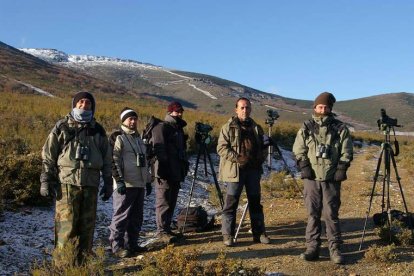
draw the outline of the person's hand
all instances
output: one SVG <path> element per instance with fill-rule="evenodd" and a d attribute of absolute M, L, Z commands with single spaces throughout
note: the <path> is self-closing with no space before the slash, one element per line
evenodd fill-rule
<path fill-rule="evenodd" d="M 109 178 L 104 178 L 104 184 L 99 194 L 102 200 L 105 201 L 109 200 L 109 199 L 111 196 L 113 191 L 112 182 L 112 177 L 107 177 Z"/>
<path fill-rule="evenodd" d="M 349 166 L 349 163 L 344 162 L 340 162 L 337 167 L 337 169 L 334 175 L 334 181 L 340 182 L 346 180 L 347 178 L 346 172 Z"/>
<path fill-rule="evenodd" d="M 117 192 L 121 195 L 125 195 L 126 193 L 126 186 L 124 182 L 122 181 L 118 181 L 117 184 Z"/>
<path fill-rule="evenodd" d="M 151 183 L 146 183 L 146 196 L 149 196 L 150 195 L 152 191 L 152 187 Z"/>
<path fill-rule="evenodd" d="M 247 156 L 243 155 L 238 155 L 237 158 L 237 163 L 241 166 L 243 166 L 247 164 L 248 160 Z"/>
<path fill-rule="evenodd" d="M 46 197 L 48 197 L 50 194 L 49 188 L 49 184 L 46 182 L 41 182 L 40 191 L 41 196 Z"/>
<path fill-rule="evenodd" d="M 304 179 L 313 179 L 313 174 L 310 162 L 309 160 L 305 160 L 303 161 L 298 161 L 298 165 L 300 169 L 301 174 L 301 178 Z"/>

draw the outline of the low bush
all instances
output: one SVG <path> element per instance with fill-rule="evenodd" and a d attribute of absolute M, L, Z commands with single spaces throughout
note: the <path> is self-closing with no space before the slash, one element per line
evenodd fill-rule
<path fill-rule="evenodd" d="M 262 190 L 263 196 L 278 197 L 286 198 L 288 199 L 293 198 L 297 198 L 301 196 L 301 192 L 303 189 L 303 182 L 300 180 L 292 179 L 290 175 L 289 176 L 285 170 L 280 172 L 272 172 L 267 179 L 262 179 Z"/>
<path fill-rule="evenodd" d="M 370 262 L 383 263 L 389 263 L 393 262 L 396 258 L 397 256 L 395 252 L 396 248 L 395 245 L 392 244 L 387 246 L 382 246 L 374 245 L 368 248 L 364 256 L 365 259 Z"/>
<path fill-rule="evenodd" d="M 264 275 L 264 273 L 259 267 L 245 267 L 242 262 L 242 261 L 230 259 L 226 259 L 225 254 L 220 254 L 217 259 L 204 264 L 198 260 L 200 253 L 199 251 L 187 251 L 170 245 L 160 251 L 155 253 L 149 258 L 147 258 L 144 262 L 142 271 L 137 272 L 135 275 L 155 276 L 184 275 L 201 275 L 205 276 L 222 275 Z"/>
<path fill-rule="evenodd" d="M 0 146 L 2 154 L 0 157 L 0 182 L 1 198 L 9 201 L 10 203 L 19 205 L 30 204 L 34 205 L 38 204 L 42 205 L 50 201 L 40 196 L 40 181 L 41 165 L 42 163 L 40 153 L 30 153 L 30 148 L 22 139 L 14 139 L 5 142 L 8 146 Z"/>
<path fill-rule="evenodd" d="M 93 254 L 85 256 L 83 264 L 77 266 L 77 257 L 76 242 L 69 243 L 64 247 L 55 249 L 52 253 L 52 260 L 34 264 L 31 273 L 35 276 L 50 276 L 54 275 L 77 276 L 104 275 L 104 271 L 105 249 L 102 247 L 98 247 Z"/>

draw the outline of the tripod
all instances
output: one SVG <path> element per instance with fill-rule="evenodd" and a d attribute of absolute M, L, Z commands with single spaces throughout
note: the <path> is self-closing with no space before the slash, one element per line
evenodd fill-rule
<path fill-rule="evenodd" d="M 272 141 L 268 141 L 270 142 L 268 148 L 268 163 L 267 167 L 270 172 L 272 169 L 271 162 L 272 164 L 273 152 L 274 154 L 273 148 L 275 148 L 282 160 L 284 164 L 285 168 L 285 170 L 289 173 L 293 180 L 296 186 L 302 195 L 303 198 L 303 194 L 300 188 L 297 182 L 284 157 L 283 156 L 281 151 L 279 147 L 276 142 Z M 241 227 L 246 215 L 249 203 L 247 201 L 247 203 L 244 208 L 236 233 L 235 232 L 234 242 L 237 242 L 237 237 Z M 271 140 L 271 136 L 272 128 L 274 121 L 274 120 L 267 119 L 265 124 L 269 125 L 268 133 L 269 135 L 269 140 Z"/>
<path fill-rule="evenodd" d="M 207 157 L 209 162 L 211 173 L 213 177 L 215 186 L 219 199 L 222 210 L 224 203 L 223 195 L 220 188 L 216 175 L 211 157 L 207 150 L 207 146 L 210 141 L 210 135 L 203 133 L 199 134 L 196 134 L 196 140 L 199 147 L 196 162 L 193 180 L 191 186 L 188 203 L 187 204 L 185 216 L 184 223 L 179 232 L 184 233 L 190 204 L 193 193 L 195 182 L 197 178 L 197 173 L 201 155 L 203 154 L 203 158 L 205 169 L 205 176 L 208 176 L 207 169 Z"/>
<path fill-rule="evenodd" d="M 394 127 L 387 124 L 380 125 L 384 132 L 384 141 L 381 146 L 381 152 L 378 161 L 374 178 L 374 182 L 372 188 L 369 202 L 369 206 L 367 211 L 360 245 L 358 250 L 361 250 L 365 235 L 367 223 L 372 204 L 373 197 L 382 161 L 384 158 L 384 170 L 382 188 L 382 194 L 381 215 L 386 209 L 387 217 L 387 224 L 390 230 L 391 228 L 391 221 L 392 219 L 391 214 L 390 191 L 390 185 L 391 163 L 392 163 L 404 205 L 406 214 L 408 215 L 408 219 L 413 237 L 412 223 L 410 214 L 409 214 L 405 198 L 403 192 L 400 180 L 401 179 L 398 173 L 396 164 L 395 157 L 399 152 L 398 142 L 395 138 L 395 134 Z M 396 148 L 396 153 L 395 155 L 392 147 L 390 143 L 390 129 L 392 129 L 394 133 L 395 144 Z M 390 235 L 390 243 L 391 241 L 391 231 L 389 231 Z"/>

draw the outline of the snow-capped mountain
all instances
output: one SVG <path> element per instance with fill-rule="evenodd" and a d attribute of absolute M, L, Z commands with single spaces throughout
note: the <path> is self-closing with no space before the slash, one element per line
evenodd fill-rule
<path fill-rule="evenodd" d="M 78 65 L 85 65 L 87 64 L 91 66 L 96 65 L 110 65 L 136 67 L 145 67 L 143 68 L 158 70 L 162 68 L 161 66 L 158 66 L 133 60 L 108 57 L 104 56 L 84 55 L 78 55 L 68 54 L 64 52 L 54 49 L 38 48 L 22 48 L 18 50 L 20 50 L 27 53 L 46 61 L 54 63 L 71 63 Z M 65 65 L 70 66 L 70 64 Z"/>

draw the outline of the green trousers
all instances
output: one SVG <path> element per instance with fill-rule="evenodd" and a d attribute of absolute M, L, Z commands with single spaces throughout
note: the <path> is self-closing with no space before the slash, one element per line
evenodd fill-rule
<path fill-rule="evenodd" d="M 96 187 L 67 185 L 62 185 L 62 198 L 56 201 L 55 228 L 55 247 L 62 248 L 69 242 L 78 241 L 77 248 L 79 256 L 81 260 L 83 255 L 92 252 L 93 238 L 96 219 L 97 201 L 98 188 Z"/>

